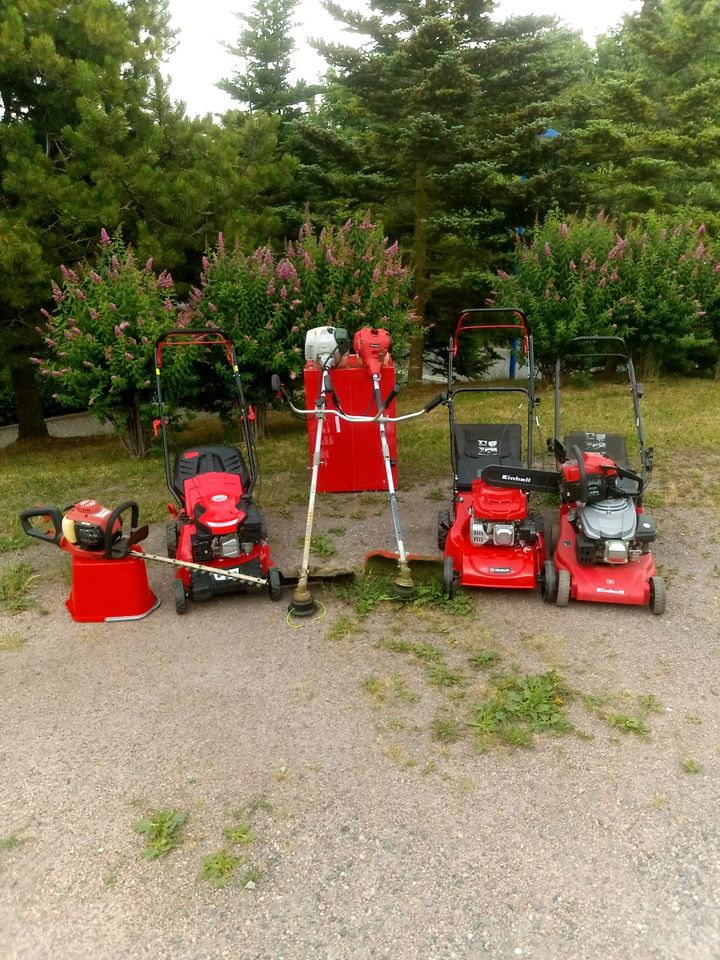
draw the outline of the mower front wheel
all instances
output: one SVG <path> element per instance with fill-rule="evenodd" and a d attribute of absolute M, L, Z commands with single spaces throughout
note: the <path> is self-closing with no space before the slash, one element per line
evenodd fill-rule
<path fill-rule="evenodd" d="M 655 615 L 660 615 L 664 613 L 666 608 L 666 589 L 664 579 L 658 576 L 654 576 L 650 578 L 650 596 L 649 605 L 651 612 Z"/>
<path fill-rule="evenodd" d="M 446 557 L 443 566 L 443 588 L 445 596 L 449 599 L 453 598 L 455 593 L 456 583 L 453 560 L 452 557 Z"/>
<path fill-rule="evenodd" d="M 567 607 L 569 603 L 571 588 L 571 579 L 570 574 L 567 570 L 561 569 L 557 575 L 557 587 L 556 604 L 560 607 Z"/>
<path fill-rule="evenodd" d="M 282 589 L 280 573 L 277 567 L 270 567 L 267 576 L 270 599 L 273 601 L 277 601 L 281 599 L 282 593 Z"/>
<path fill-rule="evenodd" d="M 448 509 L 438 511 L 437 541 L 439 550 L 444 551 L 449 531 L 452 525 L 451 515 Z"/>
<path fill-rule="evenodd" d="M 181 578 L 177 578 L 174 582 L 174 591 L 175 607 L 177 615 L 183 615 L 187 613 L 187 598 L 185 592 L 184 584 Z"/>
<path fill-rule="evenodd" d="M 542 599 L 548 603 L 553 603 L 557 600 L 558 586 L 558 580 L 556 568 L 552 560 L 546 560 L 543 565 L 543 570 L 541 576 L 540 584 Z"/>

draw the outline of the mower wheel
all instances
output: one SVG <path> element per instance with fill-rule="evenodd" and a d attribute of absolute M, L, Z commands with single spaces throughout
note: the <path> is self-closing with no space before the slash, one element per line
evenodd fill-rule
<path fill-rule="evenodd" d="M 658 576 L 654 576 L 650 578 L 650 597 L 649 604 L 651 612 L 655 615 L 660 615 L 664 613 L 666 608 L 666 589 L 664 579 Z"/>
<path fill-rule="evenodd" d="M 444 551 L 449 531 L 452 525 L 452 521 L 450 511 L 446 509 L 438 511 L 438 529 L 437 540 L 439 550 Z"/>
<path fill-rule="evenodd" d="M 570 599 L 571 583 L 570 573 L 566 570 L 562 569 L 557 573 L 557 587 L 556 604 L 561 607 L 567 607 Z"/>
<path fill-rule="evenodd" d="M 281 599 L 282 594 L 282 590 L 280 573 L 277 567 L 269 567 L 267 576 L 270 599 L 273 601 L 277 601 Z"/>
<path fill-rule="evenodd" d="M 187 613 L 187 600 L 184 585 L 182 579 L 178 578 L 174 582 L 174 594 L 176 613 L 179 615 L 183 615 Z"/>
<path fill-rule="evenodd" d="M 454 569 L 454 565 L 452 557 L 446 557 L 443 566 L 443 588 L 445 595 L 448 599 L 452 599 L 454 596 L 456 583 Z"/>
<path fill-rule="evenodd" d="M 548 603 L 553 603 L 557 600 L 558 586 L 558 580 L 556 568 L 552 560 L 546 560 L 543 565 L 543 569 L 540 581 L 541 594 L 544 601 Z"/>
<path fill-rule="evenodd" d="M 169 558 L 175 559 L 176 557 L 178 542 L 178 527 L 176 522 L 168 522 L 166 525 L 166 537 L 167 553 Z"/>

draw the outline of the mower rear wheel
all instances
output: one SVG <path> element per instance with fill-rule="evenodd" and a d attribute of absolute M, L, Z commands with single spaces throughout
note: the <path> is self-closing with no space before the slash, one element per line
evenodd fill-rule
<path fill-rule="evenodd" d="M 666 589 L 664 579 L 658 576 L 654 576 L 650 578 L 650 597 L 649 604 L 651 612 L 655 615 L 660 615 L 664 613 L 666 608 Z"/>
<path fill-rule="evenodd" d="M 183 615 L 187 613 L 187 600 L 183 580 L 177 577 L 174 582 L 174 594 L 176 613 L 179 615 Z"/>
<path fill-rule="evenodd" d="M 558 571 L 557 578 L 557 587 L 556 604 L 561 607 L 567 607 L 570 599 L 571 583 L 570 573 L 565 569 Z"/>
<path fill-rule="evenodd" d="M 176 522 L 168 522 L 166 525 L 166 541 L 168 558 L 175 559 L 177 551 L 179 533 L 178 532 L 178 527 Z"/>
<path fill-rule="evenodd" d="M 437 537 L 438 547 L 442 552 L 445 548 L 448 534 L 452 524 L 451 515 L 448 509 L 438 511 L 438 528 Z"/>
<path fill-rule="evenodd" d="M 277 601 L 281 599 L 282 594 L 282 590 L 280 573 L 277 567 L 270 567 L 267 576 L 270 599 L 273 601 Z"/>
<path fill-rule="evenodd" d="M 557 600 L 558 584 L 558 580 L 556 568 L 552 560 L 546 560 L 543 565 L 543 570 L 541 576 L 540 584 L 542 599 L 548 603 L 553 603 Z"/>
<path fill-rule="evenodd" d="M 456 583 L 454 569 L 454 565 L 452 557 L 446 557 L 443 566 L 443 588 L 445 595 L 448 599 L 454 598 Z"/>

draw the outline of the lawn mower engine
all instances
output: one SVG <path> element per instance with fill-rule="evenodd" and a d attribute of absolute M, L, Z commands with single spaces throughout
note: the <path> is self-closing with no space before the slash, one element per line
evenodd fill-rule
<path fill-rule="evenodd" d="M 528 511 L 528 495 L 517 488 L 501 488 L 489 485 L 479 478 L 472 482 L 470 493 L 456 497 L 455 516 L 444 543 L 440 542 L 444 534 L 440 533 L 439 545 L 445 552 L 446 561 L 451 560 L 454 570 L 459 572 L 460 585 L 478 587 L 499 587 L 535 589 L 545 557 L 545 550 L 542 518 Z M 440 517 L 440 531 L 443 525 Z"/>
<path fill-rule="evenodd" d="M 577 562 L 585 566 L 597 564 L 621 565 L 638 561 L 650 552 L 650 545 L 656 538 L 656 527 L 651 517 L 636 505 L 634 497 L 640 490 L 633 478 L 624 488 L 616 463 L 604 455 L 576 451 L 576 460 L 562 464 L 560 487 L 563 502 L 575 505 L 567 512 L 567 520 L 575 533 L 575 550 Z"/>

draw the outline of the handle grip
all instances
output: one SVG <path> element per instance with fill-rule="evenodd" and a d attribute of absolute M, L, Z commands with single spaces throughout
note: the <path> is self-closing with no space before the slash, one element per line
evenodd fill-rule
<path fill-rule="evenodd" d="M 62 514 L 57 506 L 40 506 L 22 511 L 20 515 L 20 522 L 25 533 L 29 536 L 59 546 L 62 535 Z M 50 518 L 53 522 L 54 532 L 46 531 L 34 526 L 30 521 L 36 517 Z"/>
<path fill-rule="evenodd" d="M 400 387 L 396 384 L 394 384 L 386 398 L 382 404 L 382 411 L 386 410 L 398 395 L 400 391 Z"/>
<path fill-rule="evenodd" d="M 439 405 L 446 402 L 447 398 L 447 394 L 441 393 L 430 401 L 423 409 L 425 413 L 429 412 Z"/>
<path fill-rule="evenodd" d="M 113 510 L 107 522 L 104 541 L 105 549 L 104 555 L 107 560 L 113 558 L 113 529 L 117 521 L 126 510 L 131 510 L 131 531 L 133 531 L 138 527 L 139 513 L 139 507 L 136 501 L 129 500 L 122 503 Z"/>

